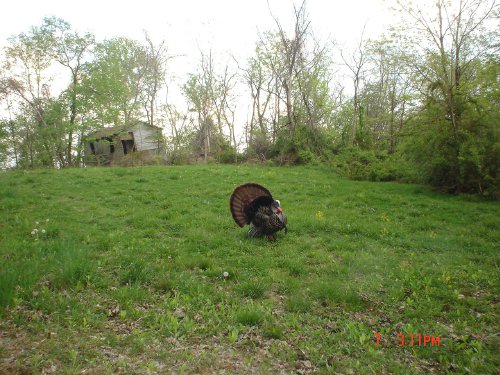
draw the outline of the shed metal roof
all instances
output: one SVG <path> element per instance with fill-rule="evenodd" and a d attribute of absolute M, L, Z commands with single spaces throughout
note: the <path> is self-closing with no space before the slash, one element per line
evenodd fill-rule
<path fill-rule="evenodd" d="M 110 128 L 105 128 L 88 135 L 88 137 L 94 138 L 98 139 L 113 136 L 118 135 L 121 133 L 127 132 L 127 130 L 123 127 L 114 127 Z"/>
<path fill-rule="evenodd" d="M 133 139 L 133 136 L 130 135 L 129 132 L 133 132 L 137 127 L 141 125 L 161 131 L 160 127 L 150 125 L 145 122 L 137 122 L 139 123 L 132 124 L 128 126 L 118 126 L 106 128 L 101 129 L 95 132 L 88 134 L 85 138 L 99 139 L 111 137 L 120 135 L 121 140 Z"/>

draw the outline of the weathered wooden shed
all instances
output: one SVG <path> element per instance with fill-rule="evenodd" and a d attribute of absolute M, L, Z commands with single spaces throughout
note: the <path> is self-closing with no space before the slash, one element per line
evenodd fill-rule
<path fill-rule="evenodd" d="M 135 157 L 143 159 L 152 159 L 162 154 L 164 149 L 163 145 L 161 128 L 150 125 L 144 122 L 138 122 L 132 125 L 105 128 L 88 135 L 84 139 L 84 147 L 85 163 L 91 165 L 99 165 L 120 164 L 127 157 Z"/>

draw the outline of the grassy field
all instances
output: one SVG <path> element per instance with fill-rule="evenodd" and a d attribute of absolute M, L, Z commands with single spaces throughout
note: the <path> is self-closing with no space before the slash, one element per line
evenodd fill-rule
<path fill-rule="evenodd" d="M 221 373 L 490 373 L 499 373 L 499 203 L 435 194 L 420 186 L 388 183 L 353 182 L 339 178 L 327 168 L 226 166 L 198 166 L 17 171 L 0 173 L 0 373 Z M 281 202 L 289 221 L 289 234 L 279 233 L 277 242 L 250 238 L 234 223 L 228 209 L 229 196 L 236 185 L 255 181 L 268 187 Z M 405 344 L 398 347 L 404 334 Z"/>

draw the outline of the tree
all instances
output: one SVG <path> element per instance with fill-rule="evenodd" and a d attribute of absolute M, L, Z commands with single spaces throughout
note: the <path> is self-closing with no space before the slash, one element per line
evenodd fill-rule
<path fill-rule="evenodd" d="M 155 115 L 157 108 L 158 94 L 165 85 L 166 70 L 168 61 L 174 57 L 169 55 L 165 41 L 162 41 L 156 46 L 146 31 L 145 33 L 146 45 L 144 48 L 145 50 L 145 62 L 145 73 L 143 79 L 142 78 L 141 90 L 142 105 L 146 114 L 148 122 L 152 126 L 157 125 Z"/>
<path fill-rule="evenodd" d="M 293 28 L 291 35 L 287 34 L 278 19 L 273 16 L 277 29 L 276 31 L 263 33 L 257 43 L 255 55 L 249 62 L 248 68 L 244 69 L 244 76 L 252 95 L 252 116 L 250 122 L 250 135 L 248 143 L 251 151 L 257 151 L 259 157 L 264 158 L 266 146 L 273 145 L 271 154 L 280 154 L 283 161 L 292 162 L 297 160 L 297 154 L 304 148 L 317 155 L 323 153 L 324 135 L 321 129 L 330 125 L 335 105 L 330 86 L 332 77 L 329 51 L 314 39 L 306 11 L 305 1 L 299 8 L 294 7 Z M 270 144 L 265 141 L 266 137 L 270 138 Z M 296 138 L 299 133 L 301 139 Z"/>
<path fill-rule="evenodd" d="M 356 49 L 352 54 L 349 61 L 341 50 L 341 56 L 344 63 L 352 73 L 353 87 L 354 91 L 353 102 L 353 106 L 351 126 L 351 132 L 348 143 L 355 145 L 358 131 L 358 127 L 362 124 L 364 112 L 361 110 L 359 96 L 361 87 L 364 77 L 364 67 L 367 61 L 367 57 L 365 51 L 365 46 L 364 35 L 365 27 L 363 31 Z"/>
<path fill-rule="evenodd" d="M 87 120 L 95 126 L 101 127 L 108 124 L 121 125 L 128 125 L 132 121 L 141 117 L 141 90 L 147 72 L 146 57 L 146 51 L 138 42 L 125 38 L 116 38 L 99 43 L 95 49 L 94 60 L 84 65 L 81 93 L 84 99 L 85 110 L 91 118 Z"/>
<path fill-rule="evenodd" d="M 55 17 L 45 18 L 42 27 L 52 41 L 52 52 L 55 60 L 70 71 L 70 83 L 63 94 L 63 99 L 67 99 L 69 106 L 69 123 L 67 129 L 67 138 L 66 157 L 65 164 L 72 165 L 73 163 L 72 157 L 73 139 L 74 132 L 77 128 L 77 117 L 81 111 L 80 110 L 77 95 L 81 78 L 81 69 L 87 53 L 91 50 L 95 43 L 95 39 L 93 35 L 89 33 L 80 34 L 71 30 L 70 24 L 63 20 Z"/>
<path fill-rule="evenodd" d="M 442 0 L 438 0 L 433 7 L 422 8 L 398 1 L 400 8 L 416 25 L 415 35 L 409 30 L 404 31 L 414 37 L 415 55 L 410 66 L 418 80 L 422 82 L 420 91 L 421 109 L 414 115 L 412 141 L 407 148 L 418 160 L 429 183 L 451 192 L 491 192 L 498 183 L 496 174 L 491 167 L 490 163 L 497 158 L 498 148 L 494 130 L 497 125 L 491 116 L 484 116 L 485 111 L 491 110 L 492 106 L 484 96 L 485 92 L 480 89 L 486 82 L 477 79 L 489 66 L 498 64 L 498 31 L 494 24 L 490 24 L 495 16 L 495 1 L 463 0 L 453 3 Z"/>
<path fill-rule="evenodd" d="M 252 99 L 252 116 L 249 125 L 247 144 L 252 148 L 253 138 L 256 134 L 260 140 L 271 137 L 271 144 L 275 143 L 280 124 L 281 112 L 281 104 L 286 102 L 283 99 L 283 88 L 282 81 L 279 74 L 283 69 L 283 56 L 279 34 L 272 32 L 267 32 L 262 35 L 257 43 L 255 51 L 255 56 L 250 59 L 248 63 L 248 67 L 245 71 L 244 78 L 251 91 Z"/>
<path fill-rule="evenodd" d="M 251 144 L 256 126 L 258 130 L 263 136 L 267 136 L 269 130 L 265 121 L 265 117 L 272 95 L 271 87 L 273 78 L 269 75 L 264 66 L 259 55 L 259 49 L 257 48 L 255 57 L 251 57 L 248 62 L 248 68 L 240 68 L 243 72 L 242 77 L 249 88 L 252 101 L 252 107 L 251 118 L 249 124 L 250 128 L 248 133 L 247 144 Z"/>
<path fill-rule="evenodd" d="M 76 122 L 78 113 L 77 96 L 77 87 L 85 53 L 93 43 L 93 37 L 89 34 L 80 35 L 71 31 L 70 25 L 62 19 L 52 18 L 45 18 L 41 26 L 37 27 L 32 27 L 28 33 L 22 33 L 10 39 L 10 44 L 6 49 L 6 63 L 9 73 L 5 80 L 10 96 L 10 108 L 16 107 L 26 121 L 18 122 L 14 120 L 14 124 L 21 126 L 25 125 L 30 127 L 31 131 L 17 133 L 32 134 L 30 138 L 36 142 L 29 142 L 32 146 L 40 144 L 41 148 L 32 149 L 30 154 L 34 155 L 33 162 L 36 158 L 45 166 L 53 166 L 64 167 L 73 163 L 74 130 L 78 127 Z M 56 62 L 69 69 L 71 73 L 71 79 L 66 90 L 56 98 L 51 91 L 52 77 L 47 73 Z M 12 103 L 12 95 L 17 98 L 17 102 Z M 54 117 L 56 107 L 59 116 Z M 36 126 L 29 125 L 32 120 Z"/>
<path fill-rule="evenodd" d="M 186 128 L 186 123 L 188 119 L 188 116 L 177 109 L 174 105 L 170 104 L 166 104 L 163 108 L 167 121 L 170 126 L 170 135 L 169 139 L 172 146 L 172 152 L 175 156 L 182 146 L 186 146 L 184 136 L 183 138 L 184 131 Z"/>
<path fill-rule="evenodd" d="M 236 141 L 234 125 L 234 116 L 235 111 L 234 106 L 231 101 L 231 91 L 233 87 L 233 81 L 235 74 L 229 73 L 229 68 L 226 66 L 223 73 L 219 75 L 215 70 L 211 52 L 207 55 L 201 52 L 201 58 L 198 72 L 190 75 L 183 87 L 184 94 L 189 104 L 189 110 L 197 114 L 197 118 L 198 130 L 196 140 L 195 149 L 201 151 L 205 162 L 207 162 L 209 156 L 216 156 L 222 152 L 227 154 L 233 143 L 233 155 L 236 156 Z M 224 127 L 227 126 L 229 131 L 229 136 L 228 141 L 224 135 Z"/>
<path fill-rule="evenodd" d="M 206 163 L 211 152 L 211 142 L 213 139 L 213 133 L 215 132 L 214 123 L 212 116 L 213 108 L 212 110 L 213 101 L 211 97 L 211 88 L 213 77 L 210 63 L 210 69 L 206 69 L 205 64 L 206 64 L 204 55 L 202 53 L 201 70 L 198 74 L 191 74 L 187 82 L 183 87 L 184 94 L 190 104 L 190 112 L 197 112 L 197 119 L 199 132 L 197 138 L 201 143 L 201 147 L 204 159 Z"/>
<path fill-rule="evenodd" d="M 379 150 L 387 150 L 390 154 L 394 154 L 407 116 L 408 107 L 411 102 L 411 95 L 412 83 L 407 64 L 409 60 L 404 50 L 406 46 L 400 39 L 397 43 L 393 40 L 383 37 L 378 40 L 368 42 L 366 48 L 369 78 L 360 92 L 360 100 L 363 104 L 368 130 L 371 134 L 369 136 L 374 142 L 373 146 Z"/>
<path fill-rule="evenodd" d="M 294 113 L 294 97 L 293 92 L 296 81 L 297 74 L 300 73 L 303 67 L 303 58 L 306 40 L 311 22 L 307 18 L 306 13 L 305 0 L 298 10 L 294 5 L 294 14 L 295 18 L 293 38 L 289 38 L 277 18 L 273 17 L 278 29 L 279 44 L 275 46 L 281 54 L 279 63 L 272 58 L 268 58 L 268 61 L 274 74 L 284 91 L 286 108 L 287 124 L 290 139 L 294 141 L 296 124 Z"/>
<path fill-rule="evenodd" d="M 46 121 L 45 113 L 50 99 L 50 78 L 47 72 L 52 62 L 52 40 L 42 27 L 32 27 L 28 33 L 23 33 L 9 39 L 9 44 L 6 48 L 6 53 L 5 69 L 8 73 L 4 80 L 7 92 L 14 95 L 18 100 L 18 105 L 25 115 L 24 119 L 28 122 L 29 126 L 26 130 L 26 136 L 37 142 L 30 142 L 31 146 L 37 146 L 31 149 L 31 166 L 34 166 L 33 162 L 35 158 L 39 160 L 42 166 L 56 166 L 56 146 L 60 141 L 48 137 L 54 134 L 50 128 L 51 124 Z"/>

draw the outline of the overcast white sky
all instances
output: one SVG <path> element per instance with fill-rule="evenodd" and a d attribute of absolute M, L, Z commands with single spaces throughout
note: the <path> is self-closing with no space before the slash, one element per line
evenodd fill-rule
<path fill-rule="evenodd" d="M 30 26 L 40 25 L 44 16 L 54 16 L 62 18 L 70 23 L 75 30 L 93 32 L 99 40 L 119 36 L 126 36 L 143 41 L 143 30 L 147 30 L 155 41 L 165 40 L 171 54 L 187 56 L 184 64 L 190 65 L 190 61 L 199 57 L 199 49 L 207 51 L 211 46 L 213 53 L 222 56 L 230 53 L 239 58 L 245 58 L 251 55 L 259 33 L 276 27 L 270 12 L 286 27 L 293 17 L 293 4 L 300 5 L 300 1 L 282 0 L 144 0 L 137 1 L 123 0 L 89 0 L 82 2 L 63 0 L 13 0 L 4 2 L 0 15 L 0 45 L 4 45 L 8 37 L 28 30 Z M 390 21 L 387 2 L 383 0 L 307 0 L 307 9 L 313 30 L 318 38 L 325 40 L 330 37 L 345 45 L 358 40 L 363 26 L 367 24 L 366 35 L 377 35 L 387 28 Z"/>
<path fill-rule="evenodd" d="M 147 30 L 155 43 L 165 39 L 170 55 L 181 55 L 170 63 L 170 74 L 175 73 L 174 87 L 183 83 L 187 72 L 195 72 L 200 56 L 200 49 L 206 52 L 211 48 L 213 56 L 219 61 L 231 61 L 230 55 L 234 56 L 243 64 L 246 59 L 252 55 L 259 32 L 274 30 L 276 26 L 271 14 L 279 19 L 284 28 L 291 26 L 293 19 L 293 5 L 300 6 L 301 1 L 281 0 L 144 0 L 137 1 L 125 0 L 89 0 L 85 1 L 55 0 L 12 0 L 3 2 L 0 14 L 0 46 L 5 46 L 8 37 L 27 31 L 31 26 L 40 25 L 44 16 L 56 16 L 69 22 L 74 30 L 91 32 L 100 40 L 120 36 L 125 36 L 144 42 L 143 30 Z M 346 49 L 358 42 L 363 28 L 366 23 L 365 37 L 376 37 L 388 28 L 392 18 L 388 2 L 393 0 L 307 0 L 307 11 L 315 37 L 324 42 L 335 40 Z"/>
<path fill-rule="evenodd" d="M 122 0 L 88 0 L 84 2 L 77 2 L 65 0 L 16 0 L 3 3 L 0 18 L 0 39 L 4 40 L 9 36 L 27 30 L 30 26 L 39 24 L 44 16 L 54 15 L 62 18 L 71 23 L 75 29 L 91 31 L 101 38 L 124 35 L 140 39 L 144 28 L 152 34 L 166 39 L 176 45 L 190 44 L 211 39 L 215 46 L 232 49 L 239 44 L 253 42 L 257 30 L 265 30 L 273 27 L 273 21 L 270 15 L 269 8 L 283 23 L 292 16 L 294 2 L 300 6 L 300 1 L 284 0 L 145 0 L 138 1 Z M 348 35 L 360 30 L 367 20 L 369 31 L 381 31 L 388 12 L 383 0 L 307 0 L 307 7 L 314 29 L 323 35 L 330 34 L 335 37 L 348 39 Z"/>

